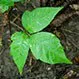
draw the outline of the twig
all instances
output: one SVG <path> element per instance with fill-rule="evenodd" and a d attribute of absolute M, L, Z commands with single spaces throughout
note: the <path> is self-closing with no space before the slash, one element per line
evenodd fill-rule
<path fill-rule="evenodd" d="M 77 33 L 67 29 L 61 29 L 64 31 L 74 34 L 79 35 L 79 33 Z"/>
<path fill-rule="evenodd" d="M 11 21 L 9 22 L 14 26 L 15 26 L 24 32 L 29 36 L 30 36 L 30 33 L 29 33 L 25 30 L 15 23 Z"/>
<path fill-rule="evenodd" d="M 14 26 L 17 27 L 21 30 L 24 31 L 23 28 L 22 28 L 12 21 L 9 22 Z"/>
<path fill-rule="evenodd" d="M 18 19 L 19 15 L 17 16 L 13 19 L 13 23 L 14 22 Z"/>
<path fill-rule="evenodd" d="M 79 47 L 74 43 L 73 39 L 71 39 L 68 35 L 63 32 L 67 40 L 74 46 L 78 49 L 79 49 Z"/>

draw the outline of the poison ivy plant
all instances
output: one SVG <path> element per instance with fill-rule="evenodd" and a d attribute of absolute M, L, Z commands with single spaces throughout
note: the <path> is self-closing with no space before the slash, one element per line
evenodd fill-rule
<path fill-rule="evenodd" d="M 36 59 L 40 60 L 47 63 L 51 64 L 64 63 L 71 64 L 73 63 L 69 60 L 67 58 L 65 55 L 63 47 L 60 42 L 60 41 L 54 34 L 46 32 L 38 32 L 42 30 L 49 25 L 51 21 L 55 18 L 56 14 L 64 7 L 55 7 L 57 8 L 52 7 L 48 8 L 50 7 L 46 7 L 44 8 L 36 8 L 35 10 L 31 11 L 25 11 L 22 17 L 22 22 L 23 26 L 25 29 L 25 30 L 29 32 L 30 36 L 27 34 L 23 32 L 17 32 L 13 34 L 11 38 L 12 42 L 10 51 L 12 58 L 13 56 L 14 61 L 16 64 L 20 73 L 21 74 L 23 70 L 24 65 L 26 61 L 28 54 L 30 48 L 31 50 L 31 51 Z"/>

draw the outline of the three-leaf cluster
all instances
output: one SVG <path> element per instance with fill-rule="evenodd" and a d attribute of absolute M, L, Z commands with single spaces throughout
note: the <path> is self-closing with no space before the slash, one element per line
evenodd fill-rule
<path fill-rule="evenodd" d="M 25 11 L 22 17 L 22 22 L 23 26 L 25 29 L 26 30 L 29 32 L 30 36 L 29 37 L 26 33 L 22 32 L 17 32 L 12 35 L 11 40 L 12 40 L 11 47 L 10 51 L 15 63 L 16 63 L 17 67 L 18 67 L 20 74 L 22 73 L 24 65 L 26 61 L 28 54 L 29 49 L 31 49 L 31 51 L 35 58 L 44 62 L 51 64 L 64 63 L 71 64 L 71 61 L 67 59 L 64 52 L 63 47 L 60 43 L 60 41 L 54 34 L 46 32 L 39 32 L 49 25 L 52 20 L 53 20 L 56 15 L 63 7 L 54 7 L 56 8 L 50 7 L 51 8 L 47 7 L 43 8 L 45 7 L 41 8 L 36 8 L 35 10 L 31 11 Z"/>

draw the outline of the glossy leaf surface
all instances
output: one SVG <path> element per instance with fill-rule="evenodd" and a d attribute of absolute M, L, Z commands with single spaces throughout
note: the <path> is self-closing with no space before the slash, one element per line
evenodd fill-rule
<path fill-rule="evenodd" d="M 22 23 L 25 29 L 30 33 L 34 33 L 40 31 L 46 27 L 49 25 L 47 24 L 51 24 L 50 23 L 54 18 L 56 15 L 63 7 L 54 7 L 56 8 L 52 7 L 47 7 L 43 8 L 36 8 L 35 10 L 31 11 L 25 11 L 22 17 Z"/>
<path fill-rule="evenodd" d="M 14 33 L 11 38 L 13 42 L 12 42 L 10 47 L 11 47 L 10 51 L 11 55 L 12 56 L 14 61 L 17 66 L 20 73 L 21 74 L 22 74 L 23 68 L 26 61 L 29 49 L 28 40 L 28 39 L 27 35 L 22 32 L 16 32 L 18 33 Z"/>
<path fill-rule="evenodd" d="M 71 62 L 66 58 L 62 45 L 60 43 L 59 39 L 53 34 L 45 32 L 42 32 L 35 34 L 30 37 L 30 48 L 33 54 L 36 58 L 37 59 L 38 59 L 44 62 L 51 64 L 62 63 L 66 63 L 70 64 Z"/>

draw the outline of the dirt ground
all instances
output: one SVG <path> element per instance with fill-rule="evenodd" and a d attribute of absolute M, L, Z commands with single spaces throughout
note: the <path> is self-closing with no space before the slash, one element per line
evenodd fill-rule
<path fill-rule="evenodd" d="M 0 37 L 2 40 L 2 46 L 0 48 L 0 79 L 79 79 L 79 0 L 78 2 L 74 2 L 77 0 L 68 0 L 70 1 L 59 0 L 55 2 L 53 2 L 53 0 L 46 1 L 48 0 L 43 0 L 43 2 L 39 2 L 40 0 L 32 0 L 29 2 L 27 2 L 23 4 L 19 3 L 15 4 L 14 8 L 10 11 L 9 16 L 9 18 L 7 18 L 7 13 L 0 15 L 0 29 L 2 32 L 0 33 Z M 38 7 L 43 7 L 43 6 L 47 7 L 48 6 L 65 6 L 65 9 L 58 14 L 54 21 L 52 21 L 50 25 L 46 28 L 45 27 L 44 31 L 48 31 L 48 32 L 56 34 L 56 35 L 61 41 L 61 42 L 65 49 L 65 53 L 66 55 L 73 63 L 72 65 L 64 64 L 58 64 L 52 65 L 44 63 L 40 61 L 33 59 L 30 66 L 29 62 L 30 64 L 30 53 L 29 55 L 26 63 L 24 67 L 23 74 L 24 75 L 19 75 L 19 73 L 15 64 L 14 63 L 14 62 L 10 55 L 10 43 L 11 43 L 10 39 L 10 35 L 14 33 L 15 31 L 19 31 L 21 29 L 18 29 L 22 26 L 21 23 L 21 16 L 23 12 L 27 9 L 27 10 L 31 10 Z M 75 4 L 77 5 L 77 10 L 76 7 L 72 7 L 69 5 L 72 5 Z"/>

